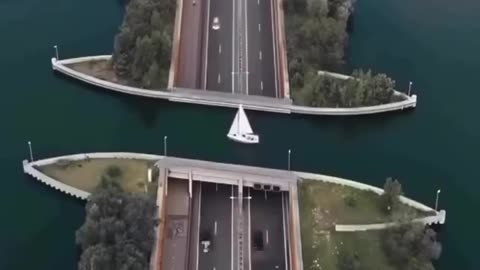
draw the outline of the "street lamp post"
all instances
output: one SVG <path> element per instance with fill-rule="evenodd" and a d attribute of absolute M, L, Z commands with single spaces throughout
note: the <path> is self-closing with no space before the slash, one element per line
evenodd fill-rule
<path fill-rule="evenodd" d="M 28 141 L 29 152 L 30 156 L 30 160 L 31 162 L 35 161 L 33 159 L 33 154 L 32 150 L 31 141 Z"/>
<path fill-rule="evenodd" d="M 164 137 L 164 156 L 167 156 L 167 138 L 169 137 L 165 136 Z"/>
<path fill-rule="evenodd" d="M 292 169 L 291 168 L 291 149 L 288 149 L 288 170 Z"/>
<path fill-rule="evenodd" d="M 438 189 L 436 195 L 435 208 L 435 210 L 436 212 L 438 208 L 439 196 L 441 192 L 441 191 L 442 190 Z"/>
<path fill-rule="evenodd" d="M 409 83 L 408 96 L 410 96 L 411 92 L 412 84 L 414 84 L 410 81 Z"/>
<path fill-rule="evenodd" d="M 59 60 L 58 46 L 56 45 L 53 46 L 55 50 L 56 60 Z"/>

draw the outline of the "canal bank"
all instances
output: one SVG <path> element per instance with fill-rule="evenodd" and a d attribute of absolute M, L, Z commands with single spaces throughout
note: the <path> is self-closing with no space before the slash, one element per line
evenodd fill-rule
<path fill-rule="evenodd" d="M 1 157 L 4 186 L 0 191 L 1 209 L 6 215 L 0 227 L 0 269 L 76 269 L 77 257 L 74 233 L 84 219 L 83 203 L 51 189 L 23 174 L 19 161 L 28 157 L 27 141 L 32 140 L 35 159 L 81 152 L 118 150 L 162 154 L 163 135 L 168 135 L 168 150 L 172 155 L 223 162 L 250 164 L 276 168 L 286 168 L 287 149 L 292 148 L 292 166 L 295 170 L 320 172 L 381 186 L 387 176 L 397 177 L 413 199 L 433 205 L 437 188 L 441 188 L 440 206 L 449 212 L 448 221 L 439 233 L 444 246 L 443 254 L 436 266 L 438 270 L 460 269 L 475 270 L 480 268 L 476 258 L 474 243 L 480 239 L 469 230 L 480 219 L 465 210 L 480 205 L 478 194 L 480 174 L 476 168 L 480 133 L 475 111 L 480 94 L 476 89 L 480 82 L 476 72 L 479 62 L 480 32 L 476 18 L 480 5 L 477 1 L 463 0 L 459 2 L 438 1 L 434 4 L 420 1 L 368 0 L 357 1 L 348 61 L 353 67 L 371 68 L 389 74 L 405 87 L 411 79 L 417 89 L 421 89 L 418 107 L 414 112 L 350 118 L 313 117 L 273 115 L 259 112 L 248 113 L 253 126 L 264 139 L 260 145 L 253 147 L 238 146 L 224 137 L 234 116 L 234 111 L 220 108 L 178 104 L 108 93 L 52 73 L 49 62 L 55 43 L 61 47 L 61 59 L 80 55 L 109 54 L 121 17 L 120 1 L 53 1 L 46 3 L 21 0 L 0 4 L 0 28 L 9 38 L 0 51 L 3 97 L 0 102 L 0 120 L 2 124 Z M 28 59 L 28 65 L 19 59 Z"/>

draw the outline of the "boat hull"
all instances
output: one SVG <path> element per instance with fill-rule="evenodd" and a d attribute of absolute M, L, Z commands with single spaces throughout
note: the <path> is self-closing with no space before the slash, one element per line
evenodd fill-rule
<path fill-rule="evenodd" d="M 232 140 L 236 142 L 248 144 L 255 144 L 259 143 L 259 136 L 254 134 L 248 134 L 244 135 L 236 134 L 227 134 L 227 137 Z"/>

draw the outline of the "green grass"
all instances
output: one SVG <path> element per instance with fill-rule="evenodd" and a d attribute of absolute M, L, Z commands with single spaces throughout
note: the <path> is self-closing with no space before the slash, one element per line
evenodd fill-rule
<path fill-rule="evenodd" d="M 339 264 L 345 256 L 357 258 L 362 270 L 392 270 L 397 269 L 389 265 L 381 246 L 381 231 L 353 232 L 334 232 L 334 224 L 366 224 L 386 222 L 391 221 L 394 217 L 383 212 L 379 206 L 380 196 L 373 192 L 360 190 L 345 186 L 313 180 L 303 180 L 299 185 L 299 200 L 303 258 L 305 270 L 312 269 L 331 270 L 340 269 Z M 422 216 L 430 214 L 417 211 L 403 204 L 398 211 L 402 213 L 406 212 L 414 216 Z"/>
<path fill-rule="evenodd" d="M 54 164 L 39 167 L 38 169 L 47 175 L 61 182 L 76 188 L 89 192 L 93 192 L 100 182 L 103 177 L 108 177 L 107 170 L 109 168 L 115 167 L 119 168 L 120 173 L 111 178 L 118 182 L 123 189 L 128 192 L 145 192 L 145 186 L 149 193 L 155 194 L 156 190 L 156 182 L 148 183 L 147 174 L 148 168 L 152 167 L 155 162 L 150 160 L 114 159 L 90 159 L 88 160 L 75 161 L 69 160 L 63 160 Z"/>

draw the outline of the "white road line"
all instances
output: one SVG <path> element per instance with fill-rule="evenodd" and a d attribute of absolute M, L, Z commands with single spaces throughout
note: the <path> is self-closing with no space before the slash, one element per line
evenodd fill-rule
<path fill-rule="evenodd" d="M 257 0 L 257 5 L 260 5 L 260 0 Z"/>
<path fill-rule="evenodd" d="M 244 1 L 245 15 L 245 51 L 246 71 L 246 93 L 248 96 L 249 77 L 249 72 L 248 67 L 249 69 L 248 60 L 248 11 L 247 13 L 248 9 L 247 4 L 248 0 L 242 0 Z"/>
<path fill-rule="evenodd" d="M 233 258 L 233 254 L 234 250 L 233 249 L 234 235 L 233 231 L 234 233 L 234 201 L 235 200 L 231 199 L 231 259 L 231 270 L 234 270 L 234 266 L 233 263 L 234 259 Z M 232 184 L 231 195 L 232 198 L 234 195 L 234 188 Z"/>
<path fill-rule="evenodd" d="M 235 41 L 234 36 L 235 38 L 235 24 L 236 18 L 235 7 L 235 3 L 233 3 L 232 6 L 232 78 L 231 82 L 232 86 L 232 93 L 234 93 L 234 89 L 235 89 L 234 85 L 235 79 Z M 232 263 L 232 270 L 233 270 L 233 262 Z M 233 260 L 233 256 L 232 259 Z"/>
<path fill-rule="evenodd" d="M 263 81 L 261 81 L 260 86 L 260 90 L 263 91 Z"/>
<path fill-rule="evenodd" d="M 286 215 L 285 210 L 286 212 L 284 194 L 282 191 L 281 195 L 282 205 L 282 221 L 283 225 L 284 241 L 284 248 L 285 264 L 288 269 L 287 251 L 287 240 L 286 221 Z"/>
<path fill-rule="evenodd" d="M 262 60 L 262 51 L 259 51 L 259 60 Z"/>
<path fill-rule="evenodd" d="M 258 26 L 258 30 L 260 33 L 261 29 L 261 24 L 259 22 Z"/>
<path fill-rule="evenodd" d="M 219 54 L 221 54 L 222 50 L 222 46 L 223 45 L 219 44 L 219 48 L 218 51 L 219 49 Z"/>
<path fill-rule="evenodd" d="M 215 221 L 214 224 L 214 235 L 217 235 L 217 221 Z"/>
<path fill-rule="evenodd" d="M 251 241 L 251 212 L 250 201 L 252 200 L 248 200 L 248 246 L 249 246 L 248 250 L 248 254 L 249 270 L 251 270 L 252 269 L 251 264 L 251 246 L 252 248 Z M 248 197 L 251 198 L 250 192 L 250 188 L 248 188 Z"/>
<path fill-rule="evenodd" d="M 199 240 L 200 227 L 200 223 L 201 219 L 200 220 L 201 214 L 201 204 L 202 188 L 201 183 L 200 181 L 199 204 L 199 210 L 197 222 L 198 222 L 197 229 L 197 240 Z M 199 262 L 199 249 L 200 243 L 197 242 L 196 249 L 197 254 L 196 259 L 196 268 L 194 269 L 198 270 Z"/>
<path fill-rule="evenodd" d="M 207 13 L 206 33 L 207 37 L 206 35 L 205 55 L 204 74 L 204 82 L 203 89 L 206 90 L 207 86 L 208 60 L 208 53 L 209 37 L 209 33 L 210 15 L 210 0 L 208 0 Z"/>
<path fill-rule="evenodd" d="M 267 228 L 266 233 L 266 244 L 270 243 L 269 242 L 269 232 Z"/>
<path fill-rule="evenodd" d="M 277 36 L 275 30 L 274 22 L 275 22 L 273 15 L 273 1 L 271 1 L 270 4 L 271 9 L 270 14 L 272 22 L 272 37 L 273 43 L 272 41 L 273 47 L 273 51 L 274 65 L 274 69 L 275 87 L 275 97 L 278 98 L 278 82 L 277 65 L 276 52 Z"/>
<path fill-rule="evenodd" d="M 221 82 L 221 77 L 220 73 L 218 73 L 217 78 L 217 83 L 220 84 Z"/>

